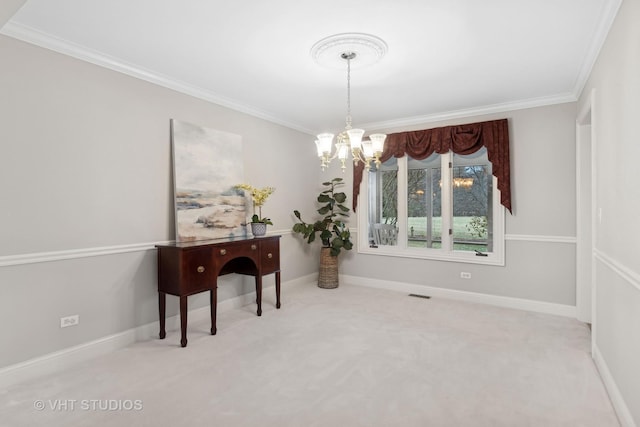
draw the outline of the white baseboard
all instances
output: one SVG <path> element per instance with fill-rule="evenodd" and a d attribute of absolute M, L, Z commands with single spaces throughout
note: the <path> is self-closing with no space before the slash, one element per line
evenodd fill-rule
<path fill-rule="evenodd" d="M 120 333 L 108 336 L 72 347 L 2 368 L 0 371 L 0 387 L 4 388 L 42 376 L 47 375 L 70 368 L 80 363 L 127 346 L 135 341 L 135 329 L 131 329 Z"/>
<path fill-rule="evenodd" d="M 141 326 L 52 353 L 12 365 L 0 369 L 0 388 L 5 388 L 19 383 L 74 367 L 78 364 L 123 348 L 136 342 L 157 338 L 160 324 L 156 321 Z M 246 305 L 255 303 L 256 294 L 254 292 L 218 302 L 218 313 L 229 311 Z M 210 317 L 210 308 L 206 306 L 188 311 L 189 322 L 207 321 Z M 317 273 L 282 283 L 283 289 L 304 284 L 313 283 L 317 278 Z M 166 331 L 179 331 L 180 320 L 178 315 L 166 318 Z"/>
<path fill-rule="evenodd" d="M 576 318 L 576 307 L 572 306 L 517 298 L 492 295 L 421 285 L 383 280 L 373 279 L 347 275 L 341 275 L 341 281 L 351 284 L 389 290 L 433 296 L 491 305 L 503 307 Z"/>
<path fill-rule="evenodd" d="M 616 413 L 622 427 L 637 427 L 637 425 L 634 421 L 630 411 L 624 400 L 620 391 L 618 388 L 605 360 L 604 359 L 597 346 L 593 345 L 593 358 L 604 384 Z"/>

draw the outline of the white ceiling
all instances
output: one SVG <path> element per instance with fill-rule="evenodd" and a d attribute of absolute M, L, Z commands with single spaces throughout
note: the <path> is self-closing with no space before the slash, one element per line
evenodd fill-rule
<path fill-rule="evenodd" d="M 351 87 L 353 125 L 369 130 L 414 124 L 438 119 L 572 101 L 578 96 L 622 0 L 327 0 L 319 1 L 283 0 L 29 0 L 2 29 L 1 33 L 123 72 L 312 134 L 322 131 L 341 131 L 346 113 L 346 71 L 318 66 L 309 53 L 314 43 L 330 35 L 348 32 L 368 33 L 385 40 L 389 50 L 377 64 L 352 70 Z"/>

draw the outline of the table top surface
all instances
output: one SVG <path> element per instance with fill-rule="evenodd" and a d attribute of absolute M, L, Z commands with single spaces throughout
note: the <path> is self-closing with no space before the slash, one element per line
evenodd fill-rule
<path fill-rule="evenodd" d="M 257 241 L 272 238 L 280 238 L 280 235 L 268 235 L 260 237 L 246 236 L 233 236 L 225 238 L 214 239 L 200 240 L 177 242 L 162 244 L 154 245 L 158 248 L 165 247 L 186 248 L 207 245 L 223 244 L 228 243 L 246 241 Z"/>

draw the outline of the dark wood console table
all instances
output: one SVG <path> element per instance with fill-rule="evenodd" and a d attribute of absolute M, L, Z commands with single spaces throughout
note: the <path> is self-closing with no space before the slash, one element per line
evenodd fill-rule
<path fill-rule="evenodd" d="M 206 291 L 210 291 L 211 334 L 216 335 L 217 278 L 222 275 L 232 273 L 255 276 L 256 291 L 257 315 L 261 317 L 262 275 L 275 273 L 276 299 L 276 307 L 280 309 L 280 270 L 279 235 L 259 238 L 240 238 L 208 240 L 161 245 L 156 245 L 158 252 L 158 276 L 160 340 L 166 337 L 165 324 L 166 294 L 174 295 L 180 297 L 181 341 L 181 346 L 186 348 L 187 342 L 186 332 L 187 326 L 187 296 Z"/>

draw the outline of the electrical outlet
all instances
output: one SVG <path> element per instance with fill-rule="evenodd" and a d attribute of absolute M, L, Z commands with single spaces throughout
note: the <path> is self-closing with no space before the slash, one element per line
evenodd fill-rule
<path fill-rule="evenodd" d="M 71 315 L 73 316 L 69 316 L 60 318 L 60 327 L 63 328 L 73 326 L 75 326 L 79 324 L 79 315 Z"/>
<path fill-rule="evenodd" d="M 470 279 L 471 277 L 471 273 L 467 272 L 461 272 L 460 274 L 460 278 L 465 279 Z"/>

